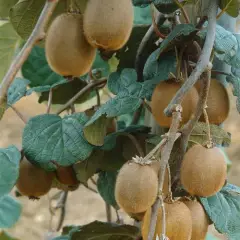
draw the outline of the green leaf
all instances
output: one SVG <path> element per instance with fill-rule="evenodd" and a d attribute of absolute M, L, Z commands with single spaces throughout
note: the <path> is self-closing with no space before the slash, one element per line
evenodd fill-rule
<path fill-rule="evenodd" d="M 22 73 L 24 77 L 30 81 L 30 87 L 34 87 L 50 85 L 50 86 L 54 84 L 63 80 L 63 77 L 57 74 L 51 70 L 47 62 L 45 55 L 45 50 L 40 47 L 36 46 L 32 49 L 31 53 L 23 65 L 22 69 Z"/>
<path fill-rule="evenodd" d="M 12 145 L 7 148 L 1 148 L 0 151 L 0 167 L 1 165 L 0 172 L 0 197 L 10 192 L 14 186 L 18 178 L 19 174 L 19 163 L 21 158 L 21 154 L 17 148 Z"/>
<path fill-rule="evenodd" d="M 104 151 L 97 149 L 93 151 L 89 158 L 83 161 L 77 163 L 73 165 L 75 172 L 76 172 L 76 176 L 79 181 L 84 184 L 87 184 L 87 181 L 100 169 L 102 161 L 104 158 Z"/>
<path fill-rule="evenodd" d="M 169 50 L 172 49 L 177 46 L 181 46 L 182 44 L 187 42 L 193 39 L 196 35 L 198 31 L 193 24 L 178 24 L 180 25 L 176 25 L 172 32 L 164 39 L 160 46 L 159 55 L 160 55 L 164 52 Z"/>
<path fill-rule="evenodd" d="M 12 6 L 18 2 L 18 0 L 0 0 L 0 18 L 5 18 L 9 17 L 9 11 Z"/>
<path fill-rule="evenodd" d="M 202 122 L 198 122 L 194 127 L 194 128 L 189 139 L 189 146 L 190 146 L 195 143 L 198 143 L 202 145 L 206 143 L 208 140 L 207 134 L 208 130 L 208 128 L 207 124 Z M 210 130 L 213 143 L 226 147 L 230 145 L 231 141 L 231 134 L 227 132 L 225 132 L 225 130 L 220 127 L 216 125 L 210 124 Z"/>
<path fill-rule="evenodd" d="M 23 137 L 23 146 L 24 152 L 27 158 L 39 164 L 45 164 L 52 160 L 56 161 L 59 165 L 64 166 L 68 166 L 73 164 L 80 160 L 84 160 L 89 157 L 91 153 L 93 148 L 84 138 L 82 129 L 87 119 L 86 115 L 82 113 L 76 113 L 78 114 L 69 115 L 62 118 L 58 115 L 50 114 L 39 115 L 35 117 L 31 118 L 24 128 Z"/>
<path fill-rule="evenodd" d="M 105 115 L 109 118 L 116 117 L 137 110 L 140 106 L 142 102 L 141 97 L 140 99 L 137 95 L 136 97 L 132 97 L 129 93 L 123 93 L 118 94 L 115 98 L 111 99 L 99 108 L 93 116 L 89 121 L 86 126 L 88 126 L 92 124 L 99 118 L 103 115 Z"/>
<path fill-rule="evenodd" d="M 101 148 L 101 149 L 106 150 L 110 150 L 114 148 L 117 144 L 116 143 L 117 139 L 119 136 L 123 136 L 128 137 L 125 135 L 130 134 L 136 134 L 140 133 L 147 134 L 150 132 L 150 128 L 145 126 L 137 125 L 133 125 L 118 131 L 114 133 L 110 134 L 105 137 L 104 144 Z"/>
<path fill-rule="evenodd" d="M 119 59 L 118 70 L 121 70 L 125 68 L 135 68 L 135 61 L 138 49 L 141 42 L 147 31 L 148 30 L 150 25 L 135 25 L 133 29 L 130 37 L 128 41 L 123 48 L 119 50 L 116 54 L 116 57 Z M 150 38 L 147 45 L 141 53 L 141 57 L 147 59 L 147 58 L 153 51 L 157 49 L 157 47 L 155 43 L 157 41 L 157 37 L 158 36 L 154 35 L 150 37 Z M 149 12 L 150 14 L 150 9 Z"/>
<path fill-rule="evenodd" d="M 207 198 L 199 198 L 204 207 L 209 217 L 214 224 L 216 229 L 221 233 L 227 234 L 230 239 L 239 239 L 240 235 L 240 188 L 231 184 L 227 184 L 222 190 L 215 195 Z"/>
<path fill-rule="evenodd" d="M 16 31 L 23 39 L 27 39 L 29 37 L 33 30 L 35 26 L 43 8 L 46 1 L 44 0 L 20 0 L 15 6 L 11 8 L 10 13 L 10 19 Z M 48 25 L 49 26 L 54 18 L 62 13 L 66 12 L 68 10 L 69 6 L 67 6 L 65 1 L 59 1 L 58 5 L 54 11 L 52 16 Z M 86 0 L 78 0 L 76 1 L 79 8 L 82 13 L 85 10 Z"/>
<path fill-rule="evenodd" d="M 69 82 L 68 81 L 64 79 L 52 85 L 48 85 L 39 87 L 35 87 L 28 90 L 27 93 L 28 95 L 32 93 L 33 91 L 36 92 L 41 93 L 38 102 L 41 103 L 45 101 L 48 101 L 50 88 L 53 92 L 52 97 L 52 104 L 64 104 L 67 102 L 74 96 L 82 89 L 87 86 L 87 83 L 78 78 L 73 78 L 75 79 Z M 80 97 L 74 102 L 77 103 L 82 103 L 87 100 L 90 95 L 89 91 Z"/>
<path fill-rule="evenodd" d="M 134 25 L 146 24 L 150 25 L 152 22 L 151 11 L 150 6 L 145 7 L 147 8 L 135 7 L 134 8 Z"/>
<path fill-rule="evenodd" d="M 221 61 L 223 61 L 229 64 L 231 63 L 237 54 L 238 46 L 239 45 L 236 36 L 231 32 L 226 30 L 226 29 L 219 25 L 217 25 L 216 28 L 216 35 L 214 45 L 214 53 L 217 58 Z M 207 30 L 207 25 L 208 23 L 207 22 L 204 26 L 204 28 L 197 34 L 203 39 L 205 39 Z"/>
<path fill-rule="evenodd" d="M 70 236 L 61 236 L 57 237 L 51 240 L 70 240 Z"/>
<path fill-rule="evenodd" d="M 153 2 L 153 0 L 132 0 L 133 5 L 136 6 L 145 7 Z"/>
<path fill-rule="evenodd" d="M 10 228 L 18 221 L 21 214 L 21 206 L 19 202 L 15 199 L 12 197 L 8 195 L 7 195 L 0 198 L 0 228 Z"/>
<path fill-rule="evenodd" d="M 175 56 L 169 55 L 165 55 L 158 59 L 158 57 L 160 53 L 160 49 L 158 49 L 152 53 L 147 60 L 146 64 L 145 65 L 143 74 L 144 76 L 144 80 L 150 80 L 155 79 L 157 83 L 158 82 L 169 79 L 169 75 L 172 71 L 173 74 L 176 74 L 176 69 L 177 65 Z"/>
<path fill-rule="evenodd" d="M 237 97 L 236 102 L 236 107 L 239 113 L 240 113 L 240 78 L 238 77 L 230 76 L 228 76 L 227 75 L 226 80 L 233 85 L 233 95 Z"/>
<path fill-rule="evenodd" d="M 95 146 L 102 146 L 104 143 L 104 137 L 106 136 L 107 130 L 107 126 L 108 120 L 105 115 L 102 115 L 101 117 L 97 119 L 94 123 L 88 126 L 84 127 L 83 131 L 85 139 L 91 144 Z"/>
<path fill-rule="evenodd" d="M 236 16 L 237 18 L 239 13 L 240 7 L 240 5 L 238 0 L 221 0 L 220 3 L 219 7 L 223 10 L 225 10 L 225 12 L 231 16 L 236 18 Z"/>
<path fill-rule="evenodd" d="M 228 61 L 224 61 L 229 65 L 232 66 L 232 73 L 235 75 L 234 71 L 235 72 L 233 68 L 235 68 L 239 69 L 240 67 L 240 38 L 239 34 L 234 34 L 234 36 L 235 36 L 238 43 L 238 47 L 236 53 L 233 57 L 231 55 L 231 57 Z M 239 76 L 239 74 L 236 75 Z"/>
<path fill-rule="evenodd" d="M 120 72 L 115 72 L 110 74 L 108 81 L 108 88 L 112 93 L 116 95 L 121 92 L 129 92 L 129 94 L 133 94 L 136 93 L 136 89 L 140 89 L 142 85 L 141 83 L 137 82 L 137 74 L 135 70 L 133 69 L 125 69 Z"/>
<path fill-rule="evenodd" d="M 140 106 L 144 97 L 149 98 L 152 94 L 154 87 L 152 86 L 156 85 L 156 80 L 147 82 L 149 83 L 144 83 L 137 82 L 137 75 L 135 69 L 125 69 L 120 72 L 116 72 L 111 74 L 108 82 L 108 86 L 111 91 L 117 95 L 116 97 L 111 99 L 99 108 L 88 122 L 86 126 L 93 124 L 97 119 L 104 115 L 108 118 L 116 117 L 122 115 L 136 111 Z"/>
<path fill-rule="evenodd" d="M 3 231 L 1 232 L 0 233 L 0 240 L 16 240 L 18 239 L 14 238 L 7 233 L 8 232 Z"/>
<path fill-rule="evenodd" d="M 96 221 L 93 222 L 83 226 L 79 227 L 79 229 L 74 232 L 71 233 L 71 240 L 79 240 L 79 239 L 83 240 L 87 240 L 91 239 L 92 240 L 106 240 L 104 239 L 111 240 L 134 240 L 140 235 L 139 230 L 137 227 L 129 225 L 119 225 L 112 223 L 107 223 Z"/>
<path fill-rule="evenodd" d="M 27 91 L 27 86 L 31 82 L 25 79 L 20 78 L 16 78 L 10 86 L 8 90 L 7 99 L 7 103 L 9 106 L 13 105 L 23 97 L 26 95 Z"/>
<path fill-rule="evenodd" d="M 116 209 L 119 209 L 115 197 L 115 188 L 116 180 L 118 172 L 100 172 L 98 178 L 97 184 L 97 188 L 99 193 L 106 203 L 112 206 Z"/>
<path fill-rule="evenodd" d="M 11 23 L 7 22 L 0 25 L 0 58 L 1 62 L 0 67 L 0 82 L 1 82 L 11 63 L 13 59 L 16 49 L 18 45 L 19 38 L 12 26 Z"/>
<path fill-rule="evenodd" d="M 132 126 L 127 128 L 120 130 L 116 133 L 113 133 L 105 137 L 104 144 L 101 148 L 94 149 L 90 157 L 83 161 L 74 164 L 74 167 L 78 180 L 83 183 L 86 184 L 89 178 L 93 176 L 96 173 L 100 171 L 116 171 L 120 169 L 124 163 L 133 157 L 139 155 L 135 145 L 132 141 L 130 141 L 126 134 L 130 134 L 136 137 L 139 142 L 140 146 L 144 149 L 145 142 L 142 144 L 143 139 L 145 140 L 144 136 L 151 130 L 144 126 Z"/>
<path fill-rule="evenodd" d="M 53 93 L 52 104 L 65 104 L 69 100 L 82 89 L 88 84 L 79 78 L 75 78 L 70 82 L 54 72 L 53 72 L 49 66 L 45 56 L 45 50 L 42 48 L 37 46 L 33 48 L 33 49 L 30 55 L 26 61 L 23 65 L 22 70 L 23 76 L 30 81 L 30 87 L 32 88 L 27 91 L 27 95 L 29 95 L 33 92 L 41 93 L 39 99 L 39 103 L 41 103 L 48 100 L 49 93 L 50 89 L 53 89 Z M 100 73 L 100 77 L 109 75 L 109 67 L 108 63 L 102 60 L 98 54 L 92 68 L 94 71 Z M 81 103 L 85 101 L 90 97 L 95 96 L 91 94 L 87 93 L 77 99 L 76 103 Z"/>

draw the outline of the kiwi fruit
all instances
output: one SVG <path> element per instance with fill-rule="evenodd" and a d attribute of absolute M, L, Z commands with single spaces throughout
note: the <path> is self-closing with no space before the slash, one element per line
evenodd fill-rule
<path fill-rule="evenodd" d="M 54 173 L 52 172 L 48 172 L 43 169 L 36 166 L 31 163 L 25 158 L 20 162 L 19 177 L 17 181 L 16 186 L 18 190 L 22 195 L 27 196 L 31 198 L 38 198 L 48 193 L 51 188 L 54 177 Z"/>
<path fill-rule="evenodd" d="M 198 144 L 196 144 L 188 150 L 184 157 L 183 161 L 181 166 L 180 175 L 181 182 L 186 191 L 188 191 L 191 195 L 195 196 L 204 197 L 208 197 L 213 195 L 219 191 L 223 186 L 225 182 L 227 175 L 227 166 L 225 161 L 224 156 L 220 150 L 216 147 L 211 148 L 209 149 L 202 146 Z"/>
<path fill-rule="evenodd" d="M 48 30 L 45 44 L 46 56 L 48 63 L 53 71 L 61 75 L 66 76 L 74 76 L 78 77 L 87 73 L 90 69 L 92 65 L 95 58 L 96 53 L 96 49 L 91 46 L 86 40 L 83 33 L 83 20 L 82 15 L 73 13 L 64 13 L 55 18 Z"/>
<path fill-rule="evenodd" d="M 213 124 L 218 125 L 224 122 L 227 118 L 229 114 L 230 108 L 230 101 L 228 93 L 226 89 L 223 84 L 216 79 L 211 79 L 211 80 L 207 101 L 207 112 L 209 120 L 209 123 Z M 197 81 L 196 86 L 197 90 L 200 91 L 200 83 L 198 82 Z M 204 122 L 205 121 L 204 116 L 203 114 L 200 118 L 200 121 Z"/>
<path fill-rule="evenodd" d="M 190 240 L 191 238 L 192 228 L 192 224 L 191 213 L 187 206 L 183 203 L 179 201 L 172 203 L 164 203 L 166 216 L 166 234 L 169 239 L 174 240 Z M 145 214 L 142 224 L 141 228 L 143 240 L 148 240 L 148 236 L 150 228 L 151 217 L 152 211 L 150 207 Z M 162 208 L 159 208 L 157 222 L 155 231 L 155 235 L 153 239 L 156 239 L 156 235 L 161 236 L 162 232 Z"/>
<path fill-rule="evenodd" d="M 191 213 L 192 219 L 192 231 L 191 240 L 205 240 L 208 231 L 208 227 L 210 223 L 208 216 L 207 216 L 203 207 L 198 201 L 192 201 L 184 200 L 183 202 L 189 209 Z"/>
<path fill-rule="evenodd" d="M 89 0 L 86 8 L 84 14 L 84 32 L 87 39 L 90 44 L 94 47 L 107 50 L 117 50 L 123 47 L 129 38 L 133 27 L 134 13 L 133 5 L 131 0 L 121 0 L 121 2 L 118 0 Z"/>
<path fill-rule="evenodd" d="M 163 127 L 170 127 L 173 118 L 165 116 L 164 111 L 164 110 L 168 105 L 177 92 L 181 87 L 182 84 L 173 80 L 166 80 L 168 81 L 163 81 L 158 84 L 154 90 L 153 93 L 151 101 L 152 114 L 158 124 Z M 182 118 L 182 124 L 184 124 L 190 119 L 194 112 L 199 98 L 197 90 L 196 90 L 194 86 L 193 88 L 189 90 L 187 94 L 184 96 L 182 104 L 183 109 Z"/>
<path fill-rule="evenodd" d="M 120 170 L 116 180 L 115 193 L 115 197 L 118 204 L 125 212 L 134 213 L 141 213 L 146 211 L 155 201 L 157 197 L 158 191 L 158 178 L 156 173 L 151 166 L 151 164 L 147 165 L 142 165 L 133 161 L 129 161 L 123 165 L 123 166 Z"/>
<path fill-rule="evenodd" d="M 58 167 L 56 171 L 57 180 L 61 183 L 65 185 L 72 186 L 80 184 L 76 177 L 76 175 L 74 171 L 72 166 L 65 167 L 59 166 Z"/>

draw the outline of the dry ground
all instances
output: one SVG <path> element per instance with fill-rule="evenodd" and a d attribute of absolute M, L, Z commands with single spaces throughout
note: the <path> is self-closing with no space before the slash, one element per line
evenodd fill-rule
<path fill-rule="evenodd" d="M 23 206 L 23 212 L 20 220 L 15 227 L 10 230 L 10 232 L 21 240 L 40 240 L 45 239 L 44 235 L 48 232 L 50 215 L 48 209 L 48 198 L 47 196 L 38 201 L 30 201 L 26 198 L 19 198 Z M 76 224 L 76 225 L 88 223 L 96 219 L 101 220 L 105 220 L 105 205 L 102 199 L 96 194 L 89 191 L 83 187 L 80 187 L 78 191 L 70 193 L 67 204 L 67 212 L 65 222 L 65 224 Z M 235 109 L 235 98 L 231 98 L 231 114 L 225 124 L 225 129 L 232 133 L 232 146 L 227 150 L 230 158 L 232 160 L 233 164 L 229 174 L 229 181 L 240 186 L 240 161 L 239 157 L 240 151 L 240 117 Z M 0 147 L 5 147 L 11 144 L 16 144 L 20 149 L 21 143 L 21 136 L 24 124 L 10 108 L 4 116 L 3 120 L 0 123 Z M 45 107 L 42 105 L 37 104 L 37 97 L 33 95 L 22 100 L 15 105 L 20 111 L 20 109 L 24 112 L 25 116 L 33 116 L 37 114 L 44 113 Z M 127 222 L 131 222 L 130 218 L 127 218 Z M 226 239 L 222 237 L 221 239 Z"/>

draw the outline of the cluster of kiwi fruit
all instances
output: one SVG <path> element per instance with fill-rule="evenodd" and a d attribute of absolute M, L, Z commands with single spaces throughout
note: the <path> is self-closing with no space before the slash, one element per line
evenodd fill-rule
<path fill-rule="evenodd" d="M 166 214 L 166 234 L 169 239 L 187 240 L 203 240 L 205 239 L 210 221 L 202 205 L 197 199 L 200 197 L 208 197 L 213 195 L 220 191 L 226 180 L 227 168 L 223 153 L 216 146 L 206 147 L 199 144 L 194 144 L 186 153 L 182 162 L 180 173 L 180 179 L 183 187 L 188 193 L 189 198 L 179 198 L 174 200 L 167 197 L 169 189 L 167 175 L 165 177 L 163 191 L 164 203 Z M 142 163 L 133 159 L 125 164 L 120 170 L 116 181 L 115 194 L 116 200 L 119 206 L 130 216 L 142 222 L 142 234 L 143 240 L 147 240 L 150 228 L 150 224 L 152 207 L 157 198 L 159 189 L 158 174 L 160 166 L 159 162 L 153 161 Z M 153 93 L 151 103 L 152 113 L 159 126 L 169 128 L 173 119 L 164 115 L 164 110 L 176 93 L 182 87 L 182 82 L 178 82 L 174 79 L 170 79 L 159 83 L 156 87 Z M 229 113 L 229 101 L 228 94 L 224 86 L 220 82 L 212 78 L 207 101 L 207 113 L 211 124 L 219 125 L 226 119 Z M 185 96 L 182 102 L 183 111 L 182 116 L 182 124 L 187 123 L 191 118 L 196 108 L 199 97 L 199 83 L 197 83 Z M 155 237 L 162 234 L 162 208 L 159 208 L 158 217 L 155 232 Z M 204 117 L 201 116 L 200 121 L 204 121 Z"/>
<path fill-rule="evenodd" d="M 115 189 L 115 197 L 118 204 L 128 215 L 137 220 L 142 222 L 141 229 L 143 240 L 147 240 L 150 228 L 150 225 L 152 206 L 157 199 L 159 186 L 158 181 L 158 177 L 160 165 L 160 161 L 141 162 L 141 158 L 134 158 L 122 166 L 117 177 Z M 196 200 L 190 200 L 190 198 L 180 198 L 176 201 L 167 198 L 168 194 L 169 181 L 168 180 L 168 174 L 166 174 L 164 179 L 163 192 L 166 217 L 166 234 L 169 239 L 174 240 L 203 240 L 205 239 L 210 222 L 201 203 Z M 154 240 L 156 239 L 156 235 L 161 235 L 162 231 L 162 209 L 159 208 Z"/>
<path fill-rule="evenodd" d="M 160 126 L 163 127 L 169 128 L 171 124 L 172 119 L 164 115 L 164 110 L 168 105 L 177 92 L 181 87 L 183 83 L 174 79 L 168 79 L 170 80 L 163 81 L 158 84 L 154 90 L 151 101 L 152 114 L 155 119 Z M 210 124 L 219 125 L 225 121 L 229 114 L 230 108 L 230 102 L 228 94 L 226 88 L 216 79 L 212 78 L 209 90 L 207 102 L 207 112 Z M 182 124 L 185 124 L 192 116 L 196 108 L 197 103 L 199 98 L 200 86 L 199 80 L 195 85 L 184 97 L 182 104 L 183 111 L 182 114 Z M 201 116 L 200 121 L 204 121 L 204 116 Z"/>
<path fill-rule="evenodd" d="M 35 165 L 29 161 L 25 157 L 20 161 L 19 175 L 16 186 L 21 195 L 27 196 L 31 199 L 38 199 L 49 192 L 53 185 L 53 181 L 56 180 L 61 184 L 71 187 L 75 187 L 79 185 L 79 181 L 77 179 L 74 171 L 72 166 L 65 167 L 59 166 L 57 167 L 56 171 L 52 172 L 45 171 L 44 169 L 39 167 Z"/>
<path fill-rule="evenodd" d="M 188 150 L 184 157 L 181 168 L 181 181 L 183 186 L 187 192 L 194 196 L 204 197 L 208 197 L 213 195 L 221 189 L 225 183 L 227 166 L 222 152 L 216 147 L 207 148 L 199 144 L 196 144 Z M 151 104 L 153 116 L 160 126 L 169 128 L 171 124 L 172 119 L 164 115 L 164 110 L 176 93 L 182 86 L 182 82 L 178 82 L 174 79 L 161 82 L 155 88 L 152 97 Z M 207 101 L 207 112 L 209 123 L 217 125 L 221 124 L 228 116 L 230 108 L 229 97 L 226 88 L 216 79 L 212 78 L 211 81 Z M 195 86 L 186 94 L 182 102 L 183 111 L 182 114 L 182 125 L 189 121 L 195 111 L 199 96 L 200 84 L 198 81 Z M 204 116 L 201 116 L 199 121 L 204 121 Z"/>
<path fill-rule="evenodd" d="M 122 0 L 120 5 L 118 0 L 89 0 L 83 14 L 74 12 L 65 13 L 56 17 L 49 28 L 47 33 L 45 47 L 47 60 L 52 70 L 61 75 L 66 76 L 74 76 L 78 77 L 85 74 L 90 70 L 95 58 L 97 48 L 112 51 L 122 48 L 130 36 L 132 29 L 134 15 L 132 1 L 130 0 Z"/>

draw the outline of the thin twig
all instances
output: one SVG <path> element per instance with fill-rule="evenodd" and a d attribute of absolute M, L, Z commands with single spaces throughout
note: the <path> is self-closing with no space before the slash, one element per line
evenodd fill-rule
<path fill-rule="evenodd" d="M 97 99 L 97 106 L 101 106 L 101 99 L 100 95 L 99 90 L 94 90 L 96 91 Z"/>
<path fill-rule="evenodd" d="M 175 104 L 179 104 L 182 100 L 185 95 L 194 85 L 208 66 L 211 54 L 214 44 L 216 32 L 216 18 L 218 6 L 218 1 L 216 0 L 210 0 L 209 3 L 208 26 L 206 38 L 202 52 L 195 69 L 193 71 L 189 77 L 178 91 L 168 106 L 164 111 L 164 112 L 167 116 L 171 116 L 172 111 L 171 110 Z"/>
<path fill-rule="evenodd" d="M 51 109 L 52 101 L 53 93 L 53 89 L 51 88 L 49 92 L 49 96 L 48 101 L 47 109 L 46 113 L 49 114 Z"/>
<path fill-rule="evenodd" d="M 181 106 L 176 105 L 174 110 L 172 123 L 169 131 L 167 141 L 162 150 L 161 163 L 159 173 L 159 195 L 152 208 L 151 220 L 150 225 L 150 229 L 148 237 L 148 240 L 153 240 L 153 239 L 155 232 L 156 224 L 158 215 L 158 211 L 159 207 L 162 207 L 163 216 L 162 221 L 162 231 L 163 237 L 165 237 L 166 225 L 165 212 L 162 193 L 163 189 L 163 185 L 165 177 L 165 173 L 166 167 L 168 163 L 173 146 L 176 139 L 177 134 L 179 126 L 181 119 L 181 114 L 182 110 Z"/>
<path fill-rule="evenodd" d="M 183 15 L 185 19 L 185 23 L 189 24 L 190 22 L 189 16 L 188 15 L 182 4 L 177 0 L 174 0 L 174 1 L 178 6 L 180 8 Z"/>
<path fill-rule="evenodd" d="M 64 191 L 58 204 L 57 207 L 61 209 L 61 213 L 57 228 L 55 229 L 58 231 L 60 231 L 62 227 L 65 217 L 66 211 L 66 204 L 68 195 L 68 191 Z"/>
<path fill-rule="evenodd" d="M 107 222 L 111 223 L 112 221 L 111 206 L 109 204 L 105 203 L 106 210 L 106 214 Z"/>
<path fill-rule="evenodd" d="M 151 113 L 152 113 L 152 110 L 150 105 L 145 101 L 143 101 L 143 104 L 146 109 Z"/>
<path fill-rule="evenodd" d="M 91 177 L 90 179 L 92 183 L 96 186 L 97 184 L 97 182 Z"/>
<path fill-rule="evenodd" d="M 134 125 L 138 123 L 141 117 L 141 116 L 143 109 L 143 102 L 140 107 L 136 110 L 132 119 L 131 125 Z M 144 103 L 144 100 L 143 101 Z"/>
<path fill-rule="evenodd" d="M 154 30 L 156 34 L 159 38 L 165 39 L 167 37 L 163 34 L 162 34 L 158 28 L 158 26 L 156 22 L 155 15 L 155 8 L 153 4 L 151 4 L 151 10 L 152 22 L 154 29 Z"/>
<path fill-rule="evenodd" d="M 209 90 L 210 84 L 211 74 L 210 70 L 206 70 L 202 75 L 202 76 L 200 80 L 201 86 L 198 103 L 194 115 L 183 127 L 181 131 L 183 135 L 188 136 L 191 134 L 192 130 L 197 122 L 201 116 L 203 112 L 204 107 L 205 108 Z"/>
<path fill-rule="evenodd" d="M 119 224 L 124 224 L 124 221 L 122 217 L 121 219 L 121 216 L 119 214 L 117 209 L 115 209 L 116 216 L 117 218 L 116 223 Z"/>
<path fill-rule="evenodd" d="M 60 209 L 61 212 L 60 217 L 58 221 L 58 225 L 57 226 L 56 231 L 59 231 L 62 227 L 65 218 L 66 210 L 66 204 L 68 195 L 68 191 L 63 191 L 59 193 L 58 193 L 51 198 L 49 199 L 50 203 L 49 209 L 51 214 L 50 225 L 51 230 L 55 230 L 52 227 L 52 225 L 53 217 L 58 209 Z M 57 199 L 55 198 L 58 197 L 58 200 L 56 206 L 54 207 L 51 206 L 53 200 Z"/>
<path fill-rule="evenodd" d="M 119 134 L 119 135 L 128 137 L 132 142 L 136 148 L 138 152 L 138 154 L 142 157 L 146 156 L 145 155 L 143 150 L 136 137 L 128 133 L 123 133 L 123 132 Z"/>
<path fill-rule="evenodd" d="M 90 83 L 82 89 L 73 97 L 64 105 L 56 112 L 56 114 L 60 114 L 61 113 L 65 110 L 70 106 L 75 103 L 76 100 L 83 95 L 94 88 L 99 85 L 101 85 L 107 82 L 107 79 L 105 78 L 97 81 L 94 81 Z"/>
<path fill-rule="evenodd" d="M 175 170 L 173 173 L 174 177 L 173 183 L 177 186 L 178 186 L 180 170 L 183 157 L 186 151 L 190 135 L 195 125 L 198 121 L 203 112 L 203 110 L 207 100 L 209 88 L 210 87 L 211 71 L 209 68 L 208 70 L 203 73 L 201 78 L 200 80 L 201 86 L 198 103 L 193 117 L 189 120 L 187 124 L 184 125 L 180 131 L 182 132 L 182 136 L 181 141 L 180 150 L 178 158 L 178 161 L 176 161 Z"/>
<path fill-rule="evenodd" d="M 87 185 L 83 184 L 84 187 L 92 192 L 97 193 L 99 192 L 97 191 L 93 188 Z"/>
<path fill-rule="evenodd" d="M 74 104 L 73 104 L 69 107 L 71 108 L 71 112 L 72 114 L 76 113 L 76 109 Z"/>
<path fill-rule="evenodd" d="M 6 98 L 8 89 L 15 77 L 18 72 L 29 55 L 36 42 L 43 39 L 45 35 L 44 31 L 45 27 L 55 8 L 58 2 L 58 0 L 47 0 L 39 18 L 33 31 L 26 43 L 19 53 L 13 61 L 5 76 L 4 77 L 0 86 L 0 105 L 3 103 Z"/>
<path fill-rule="evenodd" d="M 231 76 L 231 74 L 226 72 L 215 70 L 210 71 L 214 74 L 217 74 L 215 75 L 219 74 L 227 76 Z"/>
<path fill-rule="evenodd" d="M 142 62 L 142 56 L 144 55 L 144 51 L 151 40 L 155 33 L 154 30 L 154 25 L 152 22 L 152 24 L 146 33 L 142 40 L 140 44 L 136 55 L 135 66 L 138 76 L 138 82 L 142 82 L 143 80 L 143 70 L 145 62 Z M 162 16 L 162 14 L 161 13 L 157 11 L 156 14 L 155 18 L 157 23 L 159 22 Z"/>
<path fill-rule="evenodd" d="M 11 107 L 12 109 L 22 121 L 26 124 L 27 124 L 28 120 L 23 114 L 19 111 L 18 110 L 15 106 L 12 105 Z"/>
<path fill-rule="evenodd" d="M 203 111 L 205 122 L 207 125 L 207 146 L 209 143 L 209 146 L 213 146 L 212 145 L 211 130 L 209 122 L 209 120 L 206 108 L 208 107 L 206 105 L 203 110 Z"/>

